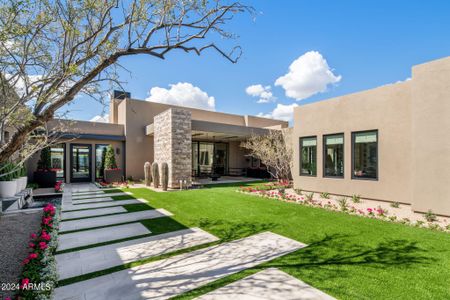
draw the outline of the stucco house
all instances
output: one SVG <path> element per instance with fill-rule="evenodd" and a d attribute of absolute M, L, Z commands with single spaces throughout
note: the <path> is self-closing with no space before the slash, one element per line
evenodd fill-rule
<path fill-rule="evenodd" d="M 295 159 L 293 172 L 294 186 L 306 190 L 349 196 L 357 194 L 365 198 L 410 204 L 413 210 L 420 212 L 432 211 L 442 215 L 450 216 L 450 56 L 412 67 L 412 77 L 405 81 L 327 100 L 296 107 L 294 111 L 294 139 Z"/>
<path fill-rule="evenodd" d="M 212 171 L 221 175 L 260 176 L 266 172 L 260 162 L 248 156 L 246 151 L 239 146 L 241 142 L 253 134 L 266 134 L 269 129 L 280 129 L 288 127 L 288 122 L 253 116 L 230 114 L 132 99 L 130 93 L 114 91 L 110 101 L 109 123 L 66 120 L 68 130 L 62 134 L 63 140 L 60 144 L 51 147 L 52 168 L 57 170 L 58 179 L 67 182 L 88 182 L 98 180 L 102 153 L 104 148 L 110 145 L 114 148 L 118 167 L 123 171 L 123 178 L 144 179 L 144 162 L 167 162 L 169 166 L 169 187 L 178 187 L 179 181 L 185 179 L 189 185 L 193 177 L 208 176 Z M 39 157 L 39 152 L 28 161 L 29 176 L 31 180 Z"/>

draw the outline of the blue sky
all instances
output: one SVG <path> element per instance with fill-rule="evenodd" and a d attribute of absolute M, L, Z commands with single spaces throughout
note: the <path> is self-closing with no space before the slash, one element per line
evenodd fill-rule
<path fill-rule="evenodd" d="M 259 13 L 255 20 L 246 14 L 232 20 L 228 28 L 240 36 L 233 42 L 242 46 L 244 53 L 238 64 L 232 64 L 212 51 L 201 57 L 174 52 L 164 61 L 145 56 L 128 57 L 120 62 L 132 73 L 122 72 L 121 79 L 127 81 L 125 88 L 135 98 L 146 99 L 152 86 L 168 89 L 170 84 L 189 83 L 215 98 L 215 110 L 239 114 L 271 114 L 278 104 L 289 105 L 296 103 L 300 105 L 403 80 L 410 77 L 410 66 L 450 55 L 450 1 L 435 0 L 359 1 L 354 0 L 328 1 L 310 0 L 290 0 L 282 1 L 256 0 L 243 2 L 253 6 Z M 326 61 L 333 75 L 342 77 L 338 82 L 327 85 L 326 91 L 299 101 L 286 95 L 283 87 L 274 84 L 277 79 L 287 73 L 292 62 L 309 51 L 318 51 Z M 89 99 L 80 98 L 71 106 L 71 118 L 87 120 L 102 113 L 105 108 Z M 246 94 L 246 87 L 256 84 L 270 86 L 275 102 L 257 104 L 258 98 Z M 164 97 L 164 90 L 160 90 L 159 98 Z"/>

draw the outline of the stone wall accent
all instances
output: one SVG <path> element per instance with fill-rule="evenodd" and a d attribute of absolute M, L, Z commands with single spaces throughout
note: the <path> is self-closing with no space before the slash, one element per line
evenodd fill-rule
<path fill-rule="evenodd" d="M 191 171 L 192 166 L 191 125 L 191 112 L 185 109 L 171 108 L 154 117 L 154 158 L 160 167 L 162 162 L 167 162 L 169 169 L 169 182 L 168 184 L 170 188 L 179 188 L 179 180 L 186 180 L 188 186 L 192 184 Z"/>

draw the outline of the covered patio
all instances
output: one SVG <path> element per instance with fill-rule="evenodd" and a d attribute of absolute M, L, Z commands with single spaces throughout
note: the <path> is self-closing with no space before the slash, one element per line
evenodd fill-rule
<path fill-rule="evenodd" d="M 176 180 L 184 180 L 188 177 L 192 178 L 192 183 L 216 183 L 215 179 L 220 178 L 220 182 L 233 182 L 242 181 L 248 177 L 252 180 L 256 178 L 268 178 L 269 176 L 264 165 L 258 160 L 251 157 L 245 149 L 240 146 L 241 142 L 254 135 L 264 135 L 270 133 L 268 128 L 255 127 L 192 119 L 188 111 L 180 109 L 170 109 L 154 117 L 154 123 L 146 125 L 146 135 L 154 138 L 154 151 L 155 161 L 168 162 L 170 170 L 171 166 L 170 161 L 177 162 L 172 165 L 172 170 L 182 166 L 184 170 L 177 170 L 184 175 L 178 176 Z"/>

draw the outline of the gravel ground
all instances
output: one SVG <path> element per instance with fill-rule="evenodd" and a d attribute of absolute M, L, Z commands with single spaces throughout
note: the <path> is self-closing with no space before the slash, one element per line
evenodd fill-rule
<path fill-rule="evenodd" d="M 22 269 L 21 261 L 28 255 L 28 247 L 27 249 L 30 234 L 38 231 L 42 215 L 42 210 L 35 210 L 37 211 L 20 212 L 20 213 L 1 215 L 0 219 L 0 299 L 3 299 L 8 296 L 12 296 L 12 292 L 4 290 L 5 286 L 4 285 L 8 283 L 16 283 Z"/>

